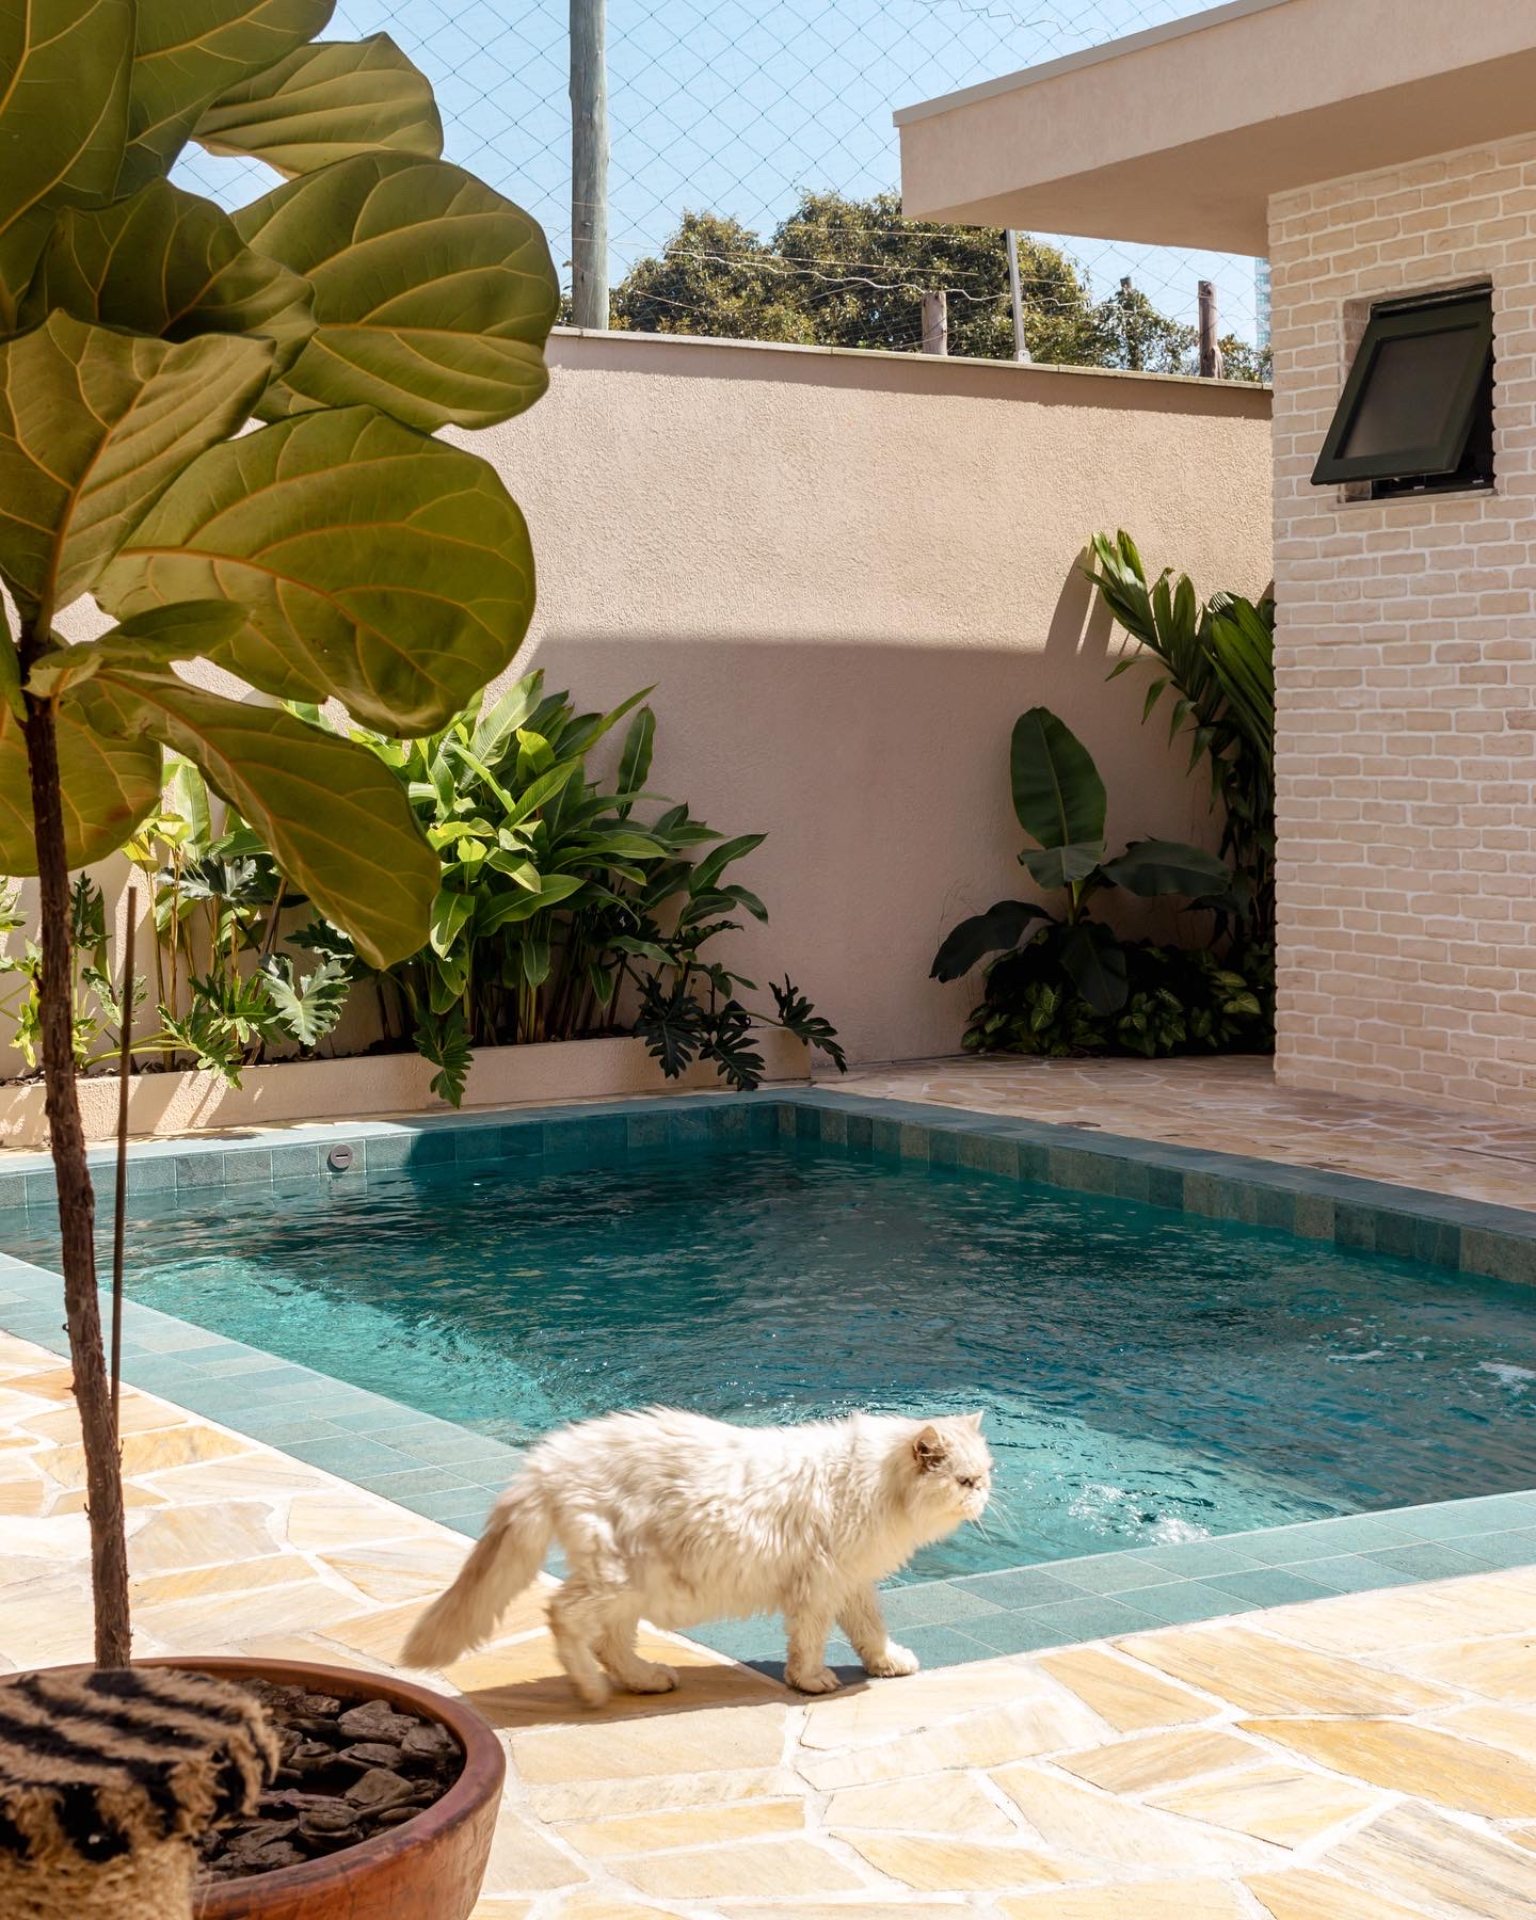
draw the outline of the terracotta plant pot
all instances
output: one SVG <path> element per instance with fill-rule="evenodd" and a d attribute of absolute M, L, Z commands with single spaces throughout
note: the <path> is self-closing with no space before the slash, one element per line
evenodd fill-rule
<path fill-rule="evenodd" d="M 256 1679 L 349 1698 L 380 1699 L 437 1722 L 453 1736 L 465 1754 L 462 1772 L 446 1794 L 410 1821 L 336 1853 L 299 1865 L 207 1887 L 197 1899 L 198 1920 L 417 1920 L 467 1920 L 476 1902 L 489 1858 L 505 1771 L 504 1751 L 491 1728 L 462 1702 L 397 1678 L 310 1663 L 191 1657 L 146 1662 L 203 1672 L 236 1682 Z"/>

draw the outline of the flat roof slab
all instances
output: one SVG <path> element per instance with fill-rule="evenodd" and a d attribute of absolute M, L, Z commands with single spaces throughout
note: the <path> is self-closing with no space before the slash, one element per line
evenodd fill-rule
<path fill-rule="evenodd" d="M 1238 0 L 1190 18 L 898 111 L 904 208 L 908 216 L 1255 254 L 1266 252 L 1270 196 L 1318 182 L 1410 162 L 1536 129 L 1536 0 Z"/>

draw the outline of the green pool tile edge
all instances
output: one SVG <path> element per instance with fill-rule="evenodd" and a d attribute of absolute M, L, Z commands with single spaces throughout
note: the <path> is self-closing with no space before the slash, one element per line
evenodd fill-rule
<path fill-rule="evenodd" d="M 207 1196 L 223 1185 L 270 1185 L 277 1196 L 299 1183 L 538 1163 L 565 1167 L 683 1144 L 801 1138 L 855 1154 L 953 1165 L 1060 1189 L 1093 1193 L 1402 1257 L 1475 1276 L 1536 1284 L 1536 1214 L 1343 1175 L 1053 1124 L 818 1089 L 632 1099 L 383 1122 L 327 1122 L 253 1137 L 137 1143 L 130 1151 L 130 1189 Z M 1169 1626 L 1240 1615 L 1300 1601 L 1536 1563 L 1536 1491 L 1501 1494 L 1311 1522 L 1173 1547 L 1135 1549 L 899 1587 L 892 1612 L 914 1620 L 905 1636 L 933 1667 Z M 463 1427 L 132 1302 L 125 1307 L 125 1376 L 130 1383 L 455 1530 L 471 1534 L 516 1463 L 516 1451 Z M 0 1326 L 65 1355 L 56 1275 L 0 1252 Z M 783 1657 L 778 1625 L 759 1621 L 700 1629 L 690 1636 L 748 1663 L 772 1665 Z M 0 1170 L 0 1209 L 52 1205 L 52 1177 L 44 1154 L 16 1155 Z M 1008 1582 L 1033 1602 L 1002 1605 Z M 343 1169 L 327 1165 L 336 1146 L 352 1149 Z"/>
<path fill-rule="evenodd" d="M 474 1529 L 516 1468 L 518 1451 L 487 1436 L 222 1335 L 129 1300 L 123 1307 L 123 1377 L 133 1386 L 427 1518 L 440 1519 L 446 1506 L 474 1519 Z M 13 1302 L 0 1311 L 3 1328 L 67 1359 L 68 1341 L 62 1322 L 62 1284 L 56 1273 L 0 1254 L 0 1284 Z"/>
<path fill-rule="evenodd" d="M 496 1165 L 580 1164 L 689 1144 L 797 1138 L 856 1155 L 956 1166 L 1064 1190 L 1117 1197 L 1177 1212 L 1327 1241 L 1351 1251 L 1384 1254 L 1481 1278 L 1536 1286 L 1536 1213 L 1346 1174 L 1104 1133 L 1078 1125 L 1041 1122 L 817 1088 L 631 1098 L 551 1107 L 432 1115 L 405 1121 L 334 1122 L 235 1136 L 136 1143 L 130 1150 L 129 1190 L 207 1194 L 225 1184 L 281 1192 L 311 1181 L 365 1181 L 406 1171 L 429 1177 Z M 52 1171 L 43 1153 L 14 1153 L 0 1161 L 0 1224 L 9 1209 L 53 1206 Z M 95 1148 L 92 1165 L 109 1166 L 111 1149 Z M 328 1164 L 336 1149 L 347 1149 L 343 1168 Z"/>

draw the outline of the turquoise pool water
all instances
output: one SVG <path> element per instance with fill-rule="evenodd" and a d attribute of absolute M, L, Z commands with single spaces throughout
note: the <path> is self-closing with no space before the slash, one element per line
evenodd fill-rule
<path fill-rule="evenodd" d="M 139 1301 L 500 1439 L 521 1442 L 562 1421 L 622 1406 L 665 1401 L 752 1423 L 865 1408 L 918 1412 L 984 1407 L 1000 1471 L 998 1506 L 986 1525 L 927 1552 L 911 1571 L 921 1579 L 1536 1485 L 1536 1303 L 1529 1291 L 1290 1237 L 951 1168 L 856 1157 L 808 1141 L 640 1152 L 606 1167 L 531 1172 L 494 1163 L 339 1182 L 143 1197 L 131 1202 L 129 1293 Z M 3 1233 L 6 1250 L 49 1266 L 57 1241 L 33 1229 Z"/>

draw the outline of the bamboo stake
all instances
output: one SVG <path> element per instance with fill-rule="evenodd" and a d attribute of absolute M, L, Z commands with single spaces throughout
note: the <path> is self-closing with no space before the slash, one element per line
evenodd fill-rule
<path fill-rule="evenodd" d="M 124 956 L 121 995 L 119 1082 L 111 1303 L 110 1359 L 110 1397 L 114 1436 L 120 1436 L 120 1387 L 128 1124 L 134 999 L 134 959 L 137 912 L 137 890 L 131 885 L 126 892 Z"/>

